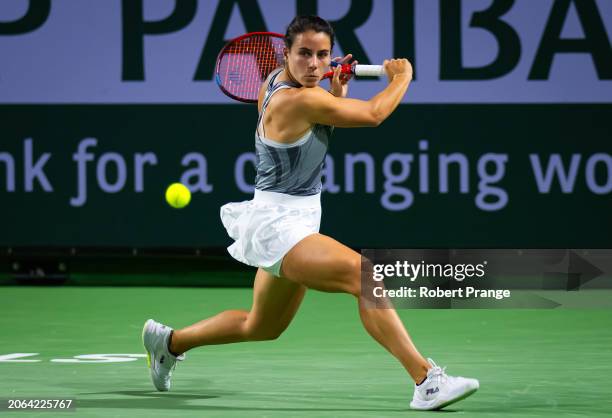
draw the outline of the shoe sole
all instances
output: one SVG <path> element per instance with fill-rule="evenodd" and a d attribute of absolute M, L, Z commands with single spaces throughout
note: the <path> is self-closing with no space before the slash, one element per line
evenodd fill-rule
<path fill-rule="evenodd" d="M 439 405 L 435 406 L 427 407 L 423 407 L 421 408 L 410 405 L 411 409 L 416 410 L 420 410 L 424 411 L 429 410 L 439 410 L 444 408 L 452 404 L 460 401 L 470 396 L 476 392 L 480 387 L 476 387 L 454 398 L 447 400 Z"/>
<path fill-rule="evenodd" d="M 456 398 L 449 400 L 438 406 L 432 409 L 433 410 L 439 410 L 447 406 L 460 401 L 470 396 L 475 393 L 478 389 L 479 388 L 475 388 L 461 395 Z"/>

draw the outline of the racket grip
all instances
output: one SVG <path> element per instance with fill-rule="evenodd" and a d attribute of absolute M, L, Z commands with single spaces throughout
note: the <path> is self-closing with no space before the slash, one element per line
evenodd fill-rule
<path fill-rule="evenodd" d="M 380 65 L 359 65 L 359 64 L 355 66 L 354 71 L 355 75 L 359 76 L 372 77 L 379 77 L 385 75 L 384 67 Z"/>

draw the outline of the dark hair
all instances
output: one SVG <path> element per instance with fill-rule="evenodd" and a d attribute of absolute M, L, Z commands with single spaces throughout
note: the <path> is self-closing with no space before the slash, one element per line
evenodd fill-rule
<path fill-rule="evenodd" d="M 333 49 L 334 43 L 334 31 L 331 25 L 325 20 L 317 16 L 311 15 L 306 16 L 296 16 L 287 27 L 285 38 L 285 44 L 288 49 L 290 49 L 297 35 L 305 32 L 311 30 L 315 32 L 323 32 L 329 35 L 331 45 L 331 49 Z"/>

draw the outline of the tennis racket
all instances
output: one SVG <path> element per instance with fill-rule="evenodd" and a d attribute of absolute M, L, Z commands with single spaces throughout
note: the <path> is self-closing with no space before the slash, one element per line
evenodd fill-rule
<path fill-rule="evenodd" d="M 231 98 L 246 103 L 257 103 L 260 87 L 267 77 L 273 70 L 283 65 L 284 61 L 283 51 L 285 46 L 283 35 L 271 32 L 252 32 L 233 39 L 221 50 L 217 58 L 215 74 L 216 81 L 222 92 Z"/>
<path fill-rule="evenodd" d="M 252 32 L 238 37 L 228 42 L 220 52 L 217 58 L 215 73 L 215 79 L 221 91 L 232 99 L 247 103 L 253 103 L 257 102 L 261 86 L 271 72 L 284 64 L 284 36 L 278 33 L 270 32 Z M 383 67 L 379 65 L 360 65 L 342 64 L 342 73 L 360 76 L 381 76 L 385 74 Z M 333 71 L 324 74 L 323 79 L 333 77 Z M 340 63 L 331 62 L 332 68 Z"/>

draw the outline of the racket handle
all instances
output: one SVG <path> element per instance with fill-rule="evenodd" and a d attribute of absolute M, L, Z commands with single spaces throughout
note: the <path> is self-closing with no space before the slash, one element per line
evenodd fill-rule
<path fill-rule="evenodd" d="M 384 67 L 380 65 L 363 65 L 357 64 L 354 69 L 354 74 L 358 76 L 367 77 L 379 77 L 385 75 Z"/>
<path fill-rule="evenodd" d="M 344 74 L 354 74 L 358 76 L 369 77 L 379 77 L 385 75 L 384 67 L 380 65 L 359 65 L 343 64 L 341 72 Z M 333 71 L 329 71 L 321 78 L 325 79 L 333 77 Z M 336 68 L 339 64 L 336 62 L 331 62 L 330 65 L 332 68 Z"/>

